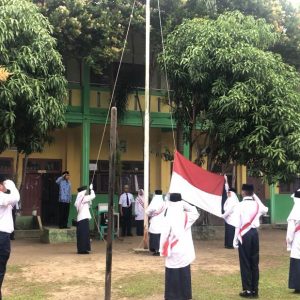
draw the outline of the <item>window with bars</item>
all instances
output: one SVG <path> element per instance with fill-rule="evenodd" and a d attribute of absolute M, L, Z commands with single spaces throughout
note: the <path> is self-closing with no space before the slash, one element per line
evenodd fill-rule
<path fill-rule="evenodd" d="M 279 192 L 282 193 L 292 194 L 293 193 L 298 189 L 300 188 L 300 176 L 299 176 L 295 178 L 294 179 L 294 180 L 290 182 L 280 182 L 279 187 Z"/>
<path fill-rule="evenodd" d="M 143 175 L 144 166 L 142 161 L 122 161 L 122 169 L 120 181 L 120 186 L 129 185 L 130 191 L 134 194 L 136 191 L 136 179 L 139 188 L 143 188 L 144 182 L 144 173 Z M 109 161 L 105 161 L 101 160 L 103 161 L 98 161 L 98 163 L 95 174 L 93 182 L 95 192 L 99 194 L 103 194 L 108 193 L 109 185 Z M 93 169 L 90 172 L 90 182 L 94 173 Z M 90 164 L 95 164 L 97 161 L 90 161 Z"/>
<path fill-rule="evenodd" d="M 0 158 L 0 174 L 2 174 L 9 178 L 12 178 L 14 170 L 13 161 L 13 159 L 11 158 Z"/>

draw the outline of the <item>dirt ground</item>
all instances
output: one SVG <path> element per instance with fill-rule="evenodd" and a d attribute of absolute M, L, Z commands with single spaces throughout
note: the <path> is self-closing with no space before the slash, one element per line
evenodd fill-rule
<path fill-rule="evenodd" d="M 105 256 L 106 246 L 103 241 L 96 240 L 92 241 L 92 253 L 88 255 L 76 255 L 76 244 L 68 243 L 55 245 L 43 244 L 33 240 L 17 240 L 12 242 L 12 253 L 9 262 L 10 268 L 17 267 L 22 271 L 22 280 L 29 284 L 33 282 L 42 285 L 56 287 L 51 289 L 49 299 L 85 299 L 89 300 L 98 299 L 103 299 L 104 288 Z M 137 248 L 141 242 L 141 237 L 129 237 L 122 240 L 115 240 L 113 247 L 113 286 L 119 288 L 123 287 L 120 279 L 140 272 L 154 272 L 162 275 L 164 271 L 164 262 L 162 257 L 154 257 L 148 253 L 140 254 L 133 253 L 133 248 Z M 200 268 L 218 274 L 228 274 L 239 271 L 237 250 L 223 249 L 223 239 L 211 241 L 195 241 L 196 257 L 192 269 Z M 276 265 L 276 257 L 288 255 L 285 249 L 285 230 L 263 229 L 260 233 L 261 262 L 259 267 L 264 268 Z M 3 294 L 7 296 L 11 295 L 9 281 L 20 281 L 20 272 L 10 272 L 8 268 L 7 279 L 4 283 Z M 111 299 L 119 299 L 114 288 Z"/>

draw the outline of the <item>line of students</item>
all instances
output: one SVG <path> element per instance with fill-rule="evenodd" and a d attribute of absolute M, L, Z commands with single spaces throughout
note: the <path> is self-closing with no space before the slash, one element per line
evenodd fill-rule
<path fill-rule="evenodd" d="M 191 227 L 199 216 L 197 208 L 183 201 L 179 193 L 170 194 L 168 200 L 164 201 L 161 191 L 157 190 L 153 199 L 146 212 L 151 218 L 150 226 L 155 227 L 150 236 L 150 245 L 154 253 L 165 257 L 165 300 L 188 300 L 192 298 L 190 265 L 195 258 L 195 254 L 191 231 Z M 234 228 L 234 235 L 232 242 L 233 248 L 238 248 L 243 291 L 239 294 L 243 298 L 258 298 L 259 267 L 259 239 L 257 229 L 260 225 L 259 220 L 261 215 L 266 214 L 268 210 L 254 193 L 253 185 L 243 184 L 242 189 L 243 201 L 238 202 L 234 191 L 228 190 L 228 203 L 224 205 L 225 211 L 223 216 L 227 223 Z M 12 215 L 12 208 L 20 199 L 19 193 L 13 182 L 0 175 L 0 300 L 1 298 L 1 288 L 6 269 L 6 265 L 10 254 L 10 234 L 14 229 Z M 300 293 L 300 189 L 292 195 L 294 199 L 294 206 L 288 218 L 287 243 L 287 249 L 291 251 L 289 281 L 289 288 L 294 289 L 296 293 Z M 91 201 L 96 197 L 91 184 L 89 194 L 86 186 L 78 188 L 78 193 L 75 204 L 78 213 L 77 220 L 77 249 L 79 254 L 88 254 L 90 250 L 89 225 L 90 214 L 89 209 Z M 138 203 L 142 206 L 143 194 L 140 190 Z M 160 233 L 156 231 L 160 226 Z M 232 232 L 228 235 L 232 237 Z"/>
<path fill-rule="evenodd" d="M 180 194 L 173 193 L 169 195 L 169 201 L 164 201 L 161 190 L 157 190 L 146 212 L 146 214 L 150 217 L 149 240 L 150 251 L 155 255 L 165 256 L 165 299 L 170 300 L 188 300 L 192 298 L 190 265 L 195 258 L 195 254 L 191 231 L 191 226 L 197 219 L 199 215 L 195 207 L 188 204 L 182 200 Z M 242 189 L 242 195 L 243 199 L 240 203 L 234 189 L 229 189 L 228 183 L 227 186 L 227 199 L 224 205 L 225 213 L 221 216 L 226 220 L 225 241 L 225 248 L 238 248 L 239 255 L 240 269 L 242 285 L 242 290 L 239 295 L 244 298 L 259 298 L 258 286 L 259 282 L 259 238 L 257 229 L 260 227 L 260 217 L 268 212 L 268 208 L 264 205 L 254 192 L 254 185 L 243 184 Z M 294 207 L 288 219 L 287 244 L 291 254 L 289 281 L 289 288 L 294 289 L 296 293 L 300 293 L 300 190 L 293 195 L 295 202 Z"/>

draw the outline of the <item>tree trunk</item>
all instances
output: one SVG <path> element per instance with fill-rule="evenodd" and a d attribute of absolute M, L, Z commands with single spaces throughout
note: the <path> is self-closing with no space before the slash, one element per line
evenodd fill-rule
<path fill-rule="evenodd" d="M 177 143 L 177 149 L 182 155 L 184 151 L 184 130 L 182 125 L 177 122 L 177 129 L 176 133 Z"/>
<path fill-rule="evenodd" d="M 15 173 L 13 179 L 15 183 L 17 188 L 20 189 L 19 174 L 18 176 L 19 172 L 19 165 L 20 157 L 20 153 L 17 151 L 16 163 L 15 168 Z"/>
<path fill-rule="evenodd" d="M 23 168 L 22 172 L 22 176 L 20 185 L 19 189 L 21 197 L 20 205 L 22 208 L 22 198 L 23 190 L 25 186 L 25 183 L 27 171 L 28 158 L 28 154 L 25 154 Z"/>
<path fill-rule="evenodd" d="M 237 161 L 233 162 L 232 177 L 232 183 L 231 185 L 234 189 L 236 186 L 236 176 L 237 166 L 236 162 Z"/>

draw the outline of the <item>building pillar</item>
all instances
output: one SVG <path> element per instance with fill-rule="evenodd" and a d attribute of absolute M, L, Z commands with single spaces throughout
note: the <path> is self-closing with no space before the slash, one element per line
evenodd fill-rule
<path fill-rule="evenodd" d="M 82 65 L 82 111 L 83 115 L 82 128 L 82 151 L 81 166 L 82 164 L 81 173 L 81 185 L 89 185 L 89 173 L 90 151 L 90 129 L 91 125 L 89 119 L 90 95 L 90 66 L 83 62 Z"/>

